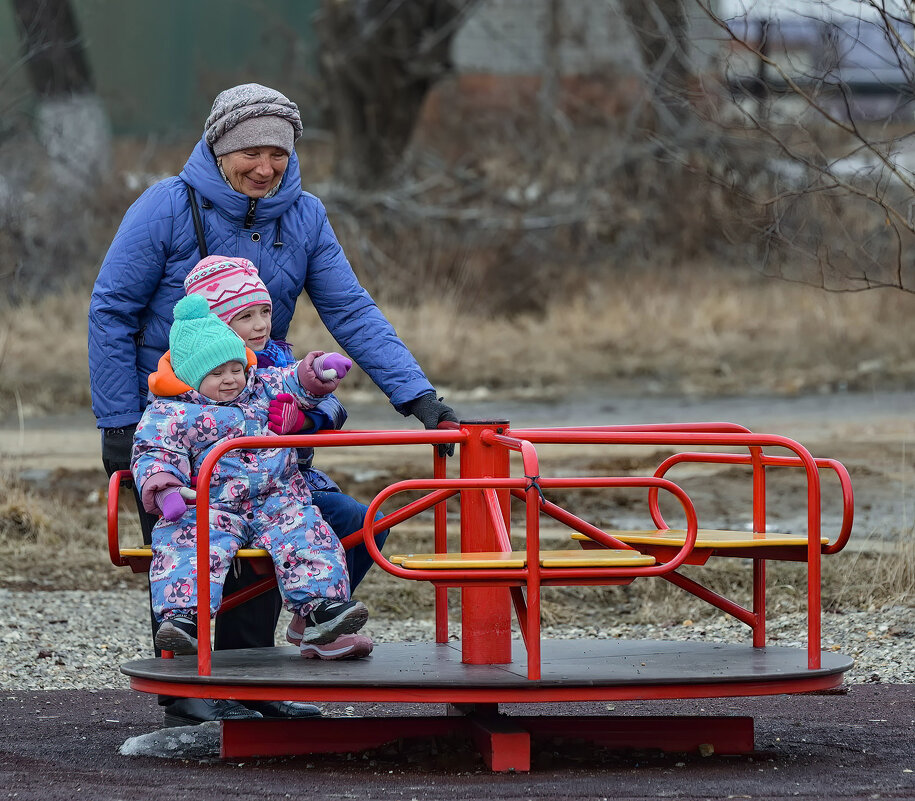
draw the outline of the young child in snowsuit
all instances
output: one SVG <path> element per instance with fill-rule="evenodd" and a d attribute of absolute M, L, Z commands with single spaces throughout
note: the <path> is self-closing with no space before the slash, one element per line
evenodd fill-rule
<path fill-rule="evenodd" d="M 156 647 L 178 653 L 196 653 L 196 515 L 185 503 L 193 479 L 213 444 L 227 438 L 268 433 L 269 402 L 282 393 L 291 394 L 302 408 L 313 408 L 321 397 L 336 388 L 339 379 L 326 380 L 315 370 L 316 352 L 286 368 L 251 369 L 257 360 L 238 336 L 212 312 L 204 298 L 192 294 L 177 303 L 169 339 L 170 348 L 150 378 L 150 391 L 156 396 L 146 408 L 135 435 L 132 471 L 146 509 L 163 515 L 152 531 L 153 559 L 149 572 L 154 612 L 161 624 L 156 635 Z M 210 492 L 210 548 L 211 616 L 219 607 L 224 578 L 237 550 L 243 546 L 265 548 L 272 557 L 285 607 L 309 622 L 302 638 L 302 654 L 313 657 L 315 648 L 361 629 L 368 617 L 366 606 L 349 598 L 349 582 L 342 546 L 314 505 L 291 448 L 232 451 L 222 458 L 212 473 Z M 364 651 L 344 655 L 365 656 Z"/>
<path fill-rule="evenodd" d="M 254 264 L 245 258 L 211 255 L 199 261 L 183 280 L 186 294 L 199 294 L 206 298 L 211 311 L 230 326 L 256 355 L 259 367 L 286 367 L 295 363 L 291 345 L 286 341 L 271 339 L 273 301 Z M 298 448 L 299 467 L 325 520 L 340 539 L 362 528 L 367 510 L 366 506 L 343 492 L 330 477 L 313 466 L 314 448 Z M 326 395 L 314 409 L 301 409 L 290 394 L 280 393 L 270 404 L 268 427 L 277 434 L 306 433 L 313 431 L 342 428 L 347 418 L 347 412 L 334 395 Z M 375 563 L 363 543 L 345 552 L 352 592 Z M 338 354 L 323 355 L 323 369 L 333 369 L 341 379 L 351 367 L 351 361 Z M 300 644 L 304 622 L 299 616 L 295 616 L 287 629 L 286 636 L 289 643 Z M 375 533 L 375 541 L 380 549 L 384 544 L 388 530 Z"/>
<path fill-rule="evenodd" d="M 211 312 L 216 315 L 241 337 L 247 347 L 255 353 L 258 367 L 288 367 L 296 362 L 289 342 L 270 338 L 272 323 L 272 299 L 253 262 L 243 258 L 212 255 L 204 258 L 193 267 L 184 280 L 185 294 L 199 294 L 207 300 Z M 290 394 L 283 393 L 272 401 L 269 426 L 276 434 L 298 433 L 313 430 L 342 428 L 347 416 L 345 409 L 331 393 L 322 397 L 313 408 L 301 410 Z M 326 474 L 312 467 L 313 449 L 303 448 L 299 450 L 300 467 L 311 489 L 336 488 L 333 482 Z M 339 354 L 324 354 L 324 369 L 333 369 L 341 379 L 352 365 L 351 361 Z"/>

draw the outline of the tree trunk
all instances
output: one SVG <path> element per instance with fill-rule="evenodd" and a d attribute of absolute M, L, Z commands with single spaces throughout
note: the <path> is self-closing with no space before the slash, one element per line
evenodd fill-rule
<path fill-rule="evenodd" d="M 654 105 L 659 126 L 664 133 L 676 133 L 690 118 L 689 101 L 689 81 L 691 73 L 688 50 L 688 22 L 682 0 L 619 0 L 620 7 L 643 54 L 647 79 L 654 91 Z"/>
<path fill-rule="evenodd" d="M 93 92 L 93 85 L 91 73 L 70 1 L 66 0 L 12 0 L 13 10 L 20 28 L 20 36 L 26 61 L 26 68 L 32 87 L 39 96 L 50 97 Z"/>
<path fill-rule="evenodd" d="M 67 203 L 91 190 L 106 174 L 110 157 L 110 126 L 106 110 L 95 92 L 91 71 L 70 0 L 12 0 L 13 9 L 18 23 L 26 70 L 33 88 L 39 99 L 36 111 L 37 134 L 49 157 L 49 168 L 59 202 Z"/>
<path fill-rule="evenodd" d="M 16 269 L 6 289 L 14 296 L 23 296 L 62 286 L 78 278 L 91 250 L 90 235 L 94 192 L 111 171 L 111 135 L 107 111 L 94 90 L 91 70 L 70 0 L 12 0 L 27 75 L 37 99 L 32 117 L 34 137 L 29 145 L 36 157 L 17 162 L 2 160 L 0 179 L 14 188 L 8 197 L 16 200 L 0 210 L 0 218 L 5 218 L 5 233 L 18 241 Z"/>
<path fill-rule="evenodd" d="M 316 24 L 321 50 L 320 62 L 327 89 L 337 146 L 336 178 L 345 184 L 361 188 L 371 188 L 386 183 L 400 162 L 412 136 L 423 103 L 430 88 L 451 70 L 450 43 L 458 27 L 459 17 L 478 0 L 399 0 L 324 0 Z"/>

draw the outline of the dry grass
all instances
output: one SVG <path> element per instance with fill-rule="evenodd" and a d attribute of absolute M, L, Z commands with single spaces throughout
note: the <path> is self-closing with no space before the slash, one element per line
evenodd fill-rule
<path fill-rule="evenodd" d="M 90 287 L 80 290 L 70 290 L 57 294 L 50 294 L 34 302 L 21 302 L 13 306 L 0 300 L 0 418 L 21 412 L 26 416 L 44 412 L 89 407 L 90 401 L 87 353 L 87 318 Z"/>
<path fill-rule="evenodd" d="M 909 388 L 915 385 L 915 329 L 910 323 L 915 297 L 893 290 L 842 295 L 760 276 L 747 269 L 685 265 L 678 269 L 643 270 L 625 276 L 608 267 L 606 280 L 583 286 L 577 296 L 548 304 L 543 313 L 521 313 L 511 318 L 478 313 L 457 294 L 432 296 L 420 304 L 384 303 L 384 310 L 435 384 L 448 390 L 523 389 L 554 395 L 592 384 L 608 385 L 621 392 L 643 393 L 675 392 L 704 395 L 754 393 L 790 394 L 827 389 Z M 89 287 L 0 311 L 0 418 L 16 414 L 20 405 L 25 415 L 89 405 L 86 335 Z M 302 302 L 289 335 L 299 351 L 336 347 L 308 303 Z M 344 389 L 367 385 L 368 379 L 357 371 L 348 378 Z"/>
<path fill-rule="evenodd" d="M 601 384 L 616 392 L 720 394 L 758 392 L 791 394 L 828 389 L 910 388 L 915 385 L 915 330 L 910 323 L 914 296 L 892 291 L 837 294 L 759 276 L 750 269 L 685 265 L 679 269 L 643 270 L 626 275 L 609 267 L 603 281 L 593 280 L 571 299 L 549 302 L 542 312 L 520 313 L 511 318 L 479 313 L 456 290 L 428 297 L 423 303 L 383 303 L 384 310 L 436 385 L 453 394 L 479 387 L 549 396 Z M 91 587 L 145 580 L 111 568 L 104 549 L 104 476 L 99 472 L 56 476 L 53 494 L 34 492 L 6 472 L 0 474 L 0 547 L 15 558 L 3 561 L 0 583 L 11 586 L 40 584 Z M 31 415 L 89 406 L 86 358 L 88 286 L 0 313 L 0 416 Z M 913 547 L 903 543 L 900 554 L 846 554 L 825 563 L 824 602 L 831 609 L 911 603 L 915 576 Z M 679 620 L 686 607 L 694 619 L 702 607 L 663 581 L 641 581 L 622 589 L 561 588 L 546 593 L 545 620 L 560 622 L 577 614 L 583 601 L 607 618 Z M 377 613 L 395 615 L 431 610 L 431 591 L 423 584 L 405 586 L 379 571 L 372 571 L 362 592 L 378 606 Z M 788 610 L 803 606 L 803 567 L 779 564 L 770 571 L 773 602 Z M 335 346 L 307 302 L 301 304 L 290 337 L 300 350 Z M 749 598 L 747 566 L 723 560 L 699 570 L 712 586 L 735 588 Z M 356 371 L 341 391 L 369 383 Z M 133 514 L 125 508 L 123 526 L 133 525 Z"/>
<path fill-rule="evenodd" d="M 0 586 L 20 587 L 97 589 L 130 581 L 126 570 L 114 571 L 109 561 L 105 541 L 105 477 L 101 470 L 81 473 L 59 471 L 50 478 L 51 491 L 35 491 L 3 469 L 0 473 L 0 545 L 5 557 L 0 563 Z M 131 538 L 130 529 L 136 529 L 136 541 L 140 539 L 135 512 L 125 503 L 122 520 L 125 537 Z"/>

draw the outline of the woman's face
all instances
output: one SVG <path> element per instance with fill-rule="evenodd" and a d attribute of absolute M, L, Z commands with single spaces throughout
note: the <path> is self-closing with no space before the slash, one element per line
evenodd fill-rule
<path fill-rule="evenodd" d="M 272 146 L 248 148 L 223 155 L 219 162 L 232 188 L 245 195 L 254 198 L 262 198 L 280 183 L 289 161 L 289 156 L 283 149 Z"/>

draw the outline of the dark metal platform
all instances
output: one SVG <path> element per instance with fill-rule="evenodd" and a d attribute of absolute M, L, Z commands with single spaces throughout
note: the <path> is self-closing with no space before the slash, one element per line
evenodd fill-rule
<path fill-rule="evenodd" d="M 199 676 L 196 657 L 138 660 L 122 665 L 134 689 L 165 694 L 215 698 L 449 704 L 450 714 L 429 716 L 242 720 L 221 722 L 221 755 L 228 758 L 359 751 L 399 739 L 459 734 L 472 738 L 487 765 L 494 771 L 529 771 L 532 736 L 573 737 L 616 748 L 652 747 L 670 751 L 696 751 L 732 754 L 751 753 L 754 746 L 753 719 L 745 716 L 640 717 L 636 719 L 595 716 L 582 717 L 505 715 L 499 705 L 556 701 L 695 698 L 778 694 L 830 689 L 840 685 L 853 660 L 832 652 L 822 652 L 822 667 L 809 670 L 807 649 L 685 641 L 543 640 L 540 680 L 528 680 L 524 646 L 513 641 L 511 664 L 463 664 L 461 643 L 380 643 L 368 659 L 326 662 L 302 659 L 296 647 L 286 647 L 213 652 L 211 676 Z"/>
<path fill-rule="evenodd" d="M 685 641 L 575 640 L 544 640 L 542 654 L 542 678 L 536 682 L 527 679 L 524 645 L 513 642 L 513 663 L 498 665 L 470 665 L 461 662 L 461 643 L 379 643 L 369 658 L 328 662 L 301 659 L 297 648 L 289 647 L 213 652 L 212 676 L 198 676 L 196 657 L 136 660 L 121 666 L 135 688 L 153 692 L 162 685 L 193 685 L 188 688 L 173 687 L 168 693 L 243 698 L 268 697 L 322 700 L 487 701 L 507 702 L 549 699 L 696 697 L 766 694 L 828 688 L 841 684 L 841 674 L 853 665 L 851 658 L 831 652 L 822 653 L 822 668 L 808 670 L 806 649 Z"/>

